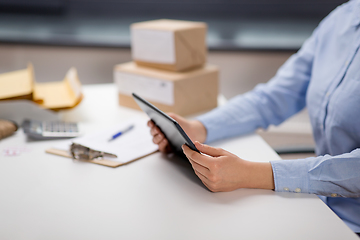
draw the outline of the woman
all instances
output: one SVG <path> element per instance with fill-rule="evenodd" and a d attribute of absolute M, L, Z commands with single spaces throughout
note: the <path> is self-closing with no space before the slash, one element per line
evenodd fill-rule
<path fill-rule="evenodd" d="M 355 232 L 360 233 L 360 49 L 360 0 L 353 0 L 340 6 L 332 12 L 322 21 L 299 51 L 290 58 L 267 84 L 261 84 L 249 93 L 235 97 L 224 106 L 216 109 L 191 121 L 174 114 L 170 114 L 181 125 L 200 151 L 206 155 L 200 154 L 183 145 L 183 150 L 192 165 L 196 174 L 211 191 L 230 191 L 240 188 L 254 188 L 273 189 L 277 191 L 312 193 L 323 196 L 323 200 Z M 202 144 L 224 138 L 253 132 L 258 128 L 266 128 L 271 124 L 277 125 L 307 106 L 312 125 L 317 157 L 285 161 L 272 161 L 268 163 L 249 162 L 222 149 L 215 148 Z M 154 143 L 158 144 L 161 152 L 170 151 L 167 140 L 158 128 L 150 120 L 149 124 Z"/>

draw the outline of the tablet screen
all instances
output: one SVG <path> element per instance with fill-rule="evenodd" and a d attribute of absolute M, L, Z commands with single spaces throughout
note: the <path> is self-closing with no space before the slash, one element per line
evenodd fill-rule
<path fill-rule="evenodd" d="M 171 147 L 174 152 L 182 152 L 182 145 L 185 144 L 189 146 L 193 150 L 199 152 L 188 136 L 186 134 L 181 127 L 176 121 L 166 114 L 147 101 L 143 99 L 134 93 L 133 92 L 133 96 L 136 102 L 140 107 L 150 118 L 160 129 L 168 140 Z"/>

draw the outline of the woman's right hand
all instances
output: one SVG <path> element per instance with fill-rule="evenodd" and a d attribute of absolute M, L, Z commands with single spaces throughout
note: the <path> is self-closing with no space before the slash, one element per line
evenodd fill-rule
<path fill-rule="evenodd" d="M 188 136 L 193 142 L 196 141 L 203 143 L 206 139 L 207 134 L 205 126 L 199 121 L 197 120 L 188 120 L 176 114 L 172 113 L 168 113 L 168 115 L 179 123 L 179 124 Z M 159 150 L 164 153 L 168 153 L 171 152 L 171 148 L 167 140 L 164 135 L 161 131 L 154 123 L 152 120 L 149 120 L 147 124 L 150 128 L 150 132 L 153 137 L 153 142 L 159 146 Z"/>

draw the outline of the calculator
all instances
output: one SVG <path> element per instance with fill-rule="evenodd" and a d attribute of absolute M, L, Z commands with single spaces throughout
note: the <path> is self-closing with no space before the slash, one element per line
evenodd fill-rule
<path fill-rule="evenodd" d="M 41 121 L 35 120 L 25 119 L 22 125 L 24 132 L 29 138 L 41 140 L 60 139 L 71 138 L 80 136 L 80 132 L 77 123 L 72 122 L 54 121 Z"/>

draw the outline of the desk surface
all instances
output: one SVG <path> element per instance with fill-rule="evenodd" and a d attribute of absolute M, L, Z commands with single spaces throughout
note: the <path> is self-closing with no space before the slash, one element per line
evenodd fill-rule
<path fill-rule="evenodd" d="M 278 193 L 267 190 L 243 189 L 225 193 L 210 193 L 195 175 L 187 161 L 157 153 L 119 168 L 112 168 L 76 161 L 44 153 L 45 149 L 54 145 L 60 141 L 26 142 L 24 134 L 20 131 L 14 135 L 0 142 L 0 189 L 1 193 L 0 216 L 0 239 L 157 239 L 346 239 L 358 239 L 334 213 L 315 195 L 294 193 Z M 117 101 L 115 85 L 84 86 L 85 99 L 78 108 L 61 114 L 63 119 L 82 121 L 87 131 L 134 116 L 146 117 L 139 111 L 119 107 Z M 257 134 L 240 137 L 212 144 L 226 149 L 244 158 L 259 161 L 267 161 L 280 158 Z M 26 150 L 18 156 L 6 157 L 2 154 L 3 150 L 10 147 L 22 147 Z"/>

